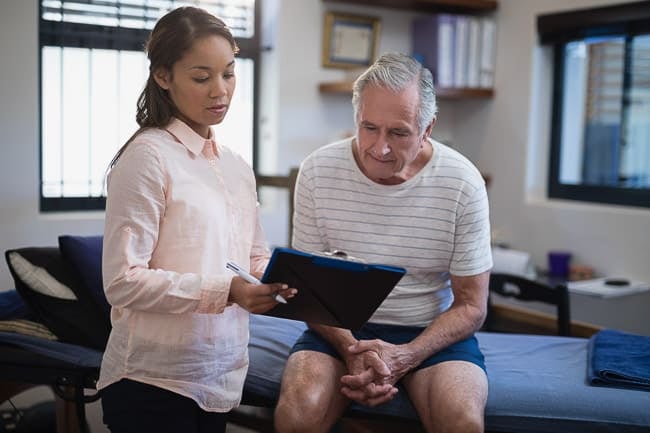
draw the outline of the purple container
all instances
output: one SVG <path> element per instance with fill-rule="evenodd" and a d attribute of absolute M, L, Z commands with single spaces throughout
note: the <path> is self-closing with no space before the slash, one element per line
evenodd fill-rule
<path fill-rule="evenodd" d="M 562 251 L 550 251 L 548 254 L 549 273 L 554 276 L 563 277 L 569 277 L 569 267 L 570 261 L 572 256 L 570 252 Z"/>

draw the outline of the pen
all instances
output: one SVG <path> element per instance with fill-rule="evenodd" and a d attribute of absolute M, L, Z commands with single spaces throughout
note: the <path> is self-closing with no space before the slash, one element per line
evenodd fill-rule
<path fill-rule="evenodd" d="M 227 262 L 226 267 L 235 273 L 246 281 L 253 284 L 262 284 L 261 281 L 233 262 Z M 273 293 L 273 297 L 277 302 L 286 304 L 288 302 L 284 298 L 277 293 Z"/>

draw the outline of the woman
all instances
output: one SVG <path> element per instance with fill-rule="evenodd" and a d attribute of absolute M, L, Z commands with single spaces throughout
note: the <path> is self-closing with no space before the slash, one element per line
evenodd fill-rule
<path fill-rule="evenodd" d="M 108 182 L 103 259 L 103 276 L 106 295 L 112 306 L 111 317 L 113 327 L 103 359 L 98 387 L 101 391 L 104 421 L 112 432 L 224 432 L 226 412 L 238 405 L 247 369 L 248 312 L 261 313 L 275 306 L 274 293 L 290 299 L 296 291 L 281 284 L 250 284 L 226 269 L 227 261 L 232 260 L 260 275 L 268 262 L 269 253 L 258 216 L 254 173 L 242 158 L 216 141 L 210 126 L 224 121 L 235 86 L 234 66 L 237 47 L 232 34 L 221 20 L 197 7 L 182 7 L 169 12 L 156 23 L 146 47 L 151 69 L 146 86 L 138 100 L 137 122 L 141 127 L 119 151 L 111 163 Z"/>

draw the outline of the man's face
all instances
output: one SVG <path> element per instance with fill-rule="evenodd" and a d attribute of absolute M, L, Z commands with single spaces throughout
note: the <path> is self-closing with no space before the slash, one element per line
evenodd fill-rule
<path fill-rule="evenodd" d="M 381 184 L 393 184 L 402 182 L 410 177 L 420 150 L 427 144 L 428 131 L 420 133 L 418 126 L 417 111 L 419 100 L 417 83 L 415 82 L 401 92 L 396 93 L 386 88 L 370 85 L 363 90 L 358 111 L 356 143 L 354 148 L 355 158 L 362 172 L 370 179 Z"/>

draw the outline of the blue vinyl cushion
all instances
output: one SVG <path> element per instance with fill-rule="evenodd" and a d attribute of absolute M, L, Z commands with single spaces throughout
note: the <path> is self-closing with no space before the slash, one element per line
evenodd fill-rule
<path fill-rule="evenodd" d="M 0 320 L 11 320 L 24 319 L 29 320 L 34 318 L 34 314 L 24 301 L 18 292 L 14 288 L 13 290 L 0 291 Z"/>

